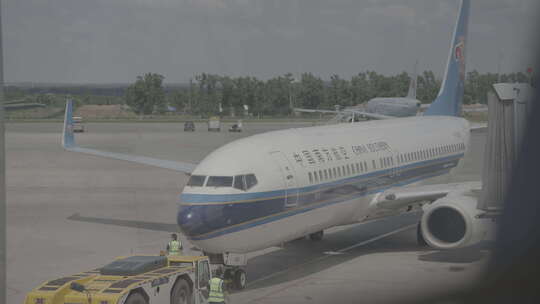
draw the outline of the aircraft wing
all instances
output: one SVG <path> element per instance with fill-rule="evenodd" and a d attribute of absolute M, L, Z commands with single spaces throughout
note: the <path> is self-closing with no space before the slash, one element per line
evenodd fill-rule
<path fill-rule="evenodd" d="M 486 130 L 488 125 L 487 123 L 470 123 L 470 130 L 473 131 L 479 131 Z"/>
<path fill-rule="evenodd" d="M 73 132 L 72 107 L 72 101 L 68 100 L 66 103 L 66 107 L 62 140 L 62 144 L 65 150 L 73 152 L 78 152 L 109 158 L 127 161 L 171 170 L 183 172 L 189 174 L 195 169 L 196 165 L 191 163 L 164 160 L 147 157 L 124 154 L 98 150 L 80 147 L 76 145 Z"/>
<path fill-rule="evenodd" d="M 396 117 L 379 114 L 356 110 L 350 109 L 346 109 L 338 111 L 334 110 L 329 110 L 309 109 L 295 108 L 294 110 L 295 112 L 312 113 L 335 114 L 339 114 L 354 115 L 356 116 L 374 120 L 391 119 Z"/>
<path fill-rule="evenodd" d="M 311 113 L 315 113 L 332 114 L 342 114 L 343 112 L 344 111 L 326 110 L 312 109 L 294 108 L 293 110 L 294 112 Z"/>
<path fill-rule="evenodd" d="M 438 199 L 446 196 L 452 193 L 460 193 L 480 191 L 482 186 L 481 182 L 465 182 L 461 183 L 439 184 L 431 185 L 407 186 L 390 189 L 378 195 L 378 197 L 373 202 L 378 208 L 391 210 L 394 209 L 399 209 L 418 202 L 424 202 L 431 203 Z"/>
<path fill-rule="evenodd" d="M 374 120 L 377 120 L 392 119 L 397 117 L 385 115 L 373 113 L 369 113 L 369 112 L 354 110 L 350 109 L 346 109 L 341 112 L 343 113 L 349 113 L 356 116 Z"/>
<path fill-rule="evenodd" d="M 7 111 L 16 110 L 20 110 L 36 108 L 44 108 L 45 106 L 44 104 L 36 103 L 29 103 L 14 101 L 9 101 L 4 104 L 4 109 Z"/>

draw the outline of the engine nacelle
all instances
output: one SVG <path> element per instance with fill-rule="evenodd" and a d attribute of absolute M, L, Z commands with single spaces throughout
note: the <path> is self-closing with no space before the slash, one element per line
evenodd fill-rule
<path fill-rule="evenodd" d="M 469 196 L 449 196 L 440 199 L 425 208 L 421 221 L 421 232 L 424 239 L 429 246 L 438 249 L 452 249 L 472 245 L 486 239 L 491 233 L 494 225 L 488 220 L 476 217 L 482 212 L 477 209 L 477 199 Z"/>

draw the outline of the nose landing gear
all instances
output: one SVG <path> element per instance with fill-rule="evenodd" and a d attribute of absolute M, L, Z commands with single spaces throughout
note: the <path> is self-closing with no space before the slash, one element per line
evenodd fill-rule
<path fill-rule="evenodd" d="M 236 267 L 232 268 L 226 269 L 224 277 L 225 282 L 226 282 L 235 290 L 241 290 L 246 288 L 247 284 L 247 277 L 246 272 L 241 268 Z"/>

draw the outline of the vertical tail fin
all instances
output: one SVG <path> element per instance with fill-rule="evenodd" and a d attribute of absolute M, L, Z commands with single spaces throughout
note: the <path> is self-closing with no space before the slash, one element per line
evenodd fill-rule
<path fill-rule="evenodd" d="M 73 107 L 71 98 L 66 101 L 65 115 L 64 120 L 62 140 L 62 144 L 64 148 L 70 148 L 75 146 L 75 142 L 73 132 L 73 111 L 72 107 Z"/>
<path fill-rule="evenodd" d="M 411 76 L 407 98 L 416 99 L 417 97 L 417 78 L 418 80 L 417 71 L 418 61 L 416 61 L 414 67 L 413 73 Z"/>
<path fill-rule="evenodd" d="M 470 6 L 470 0 L 462 0 L 458 18 L 454 33 L 444 78 L 441 88 L 437 97 L 430 107 L 426 110 L 425 115 L 461 116 L 461 107 L 463 99 L 465 76 L 466 52 Z"/>

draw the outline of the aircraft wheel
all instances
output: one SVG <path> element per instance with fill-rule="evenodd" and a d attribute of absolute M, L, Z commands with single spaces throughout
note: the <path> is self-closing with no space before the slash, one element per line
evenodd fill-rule
<path fill-rule="evenodd" d="M 420 221 L 417 225 L 417 244 L 422 247 L 427 247 L 428 245 L 423 236 L 422 231 L 421 224 Z"/>
<path fill-rule="evenodd" d="M 246 273 L 242 268 L 241 270 L 240 268 L 236 270 L 234 274 L 234 278 L 233 282 L 234 282 L 235 289 L 240 290 L 244 289 L 247 285 L 247 277 Z"/>
<path fill-rule="evenodd" d="M 148 304 L 148 303 L 144 297 L 140 293 L 136 292 L 134 293 L 132 293 L 127 299 L 125 303 L 126 304 Z"/>
<path fill-rule="evenodd" d="M 324 231 L 320 230 L 322 231 L 320 231 L 310 234 L 309 235 L 310 240 L 315 241 L 321 241 L 323 239 Z"/>
<path fill-rule="evenodd" d="M 172 290 L 171 295 L 170 303 L 173 304 L 191 304 L 192 302 L 192 296 L 189 285 L 184 279 L 180 278 L 175 284 Z"/>

